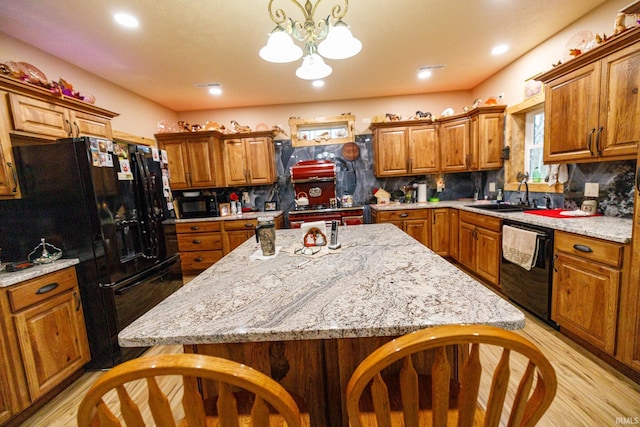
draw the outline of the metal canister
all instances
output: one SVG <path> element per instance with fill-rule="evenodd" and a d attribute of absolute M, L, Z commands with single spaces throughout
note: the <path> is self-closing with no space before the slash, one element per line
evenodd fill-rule
<path fill-rule="evenodd" d="M 261 245 L 262 252 L 264 256 L 270 256 L 275 254 L 275 244 L 276 236 L 274 218 L 272 217 L 258 217 L 258 222 L 255 233 L 256 233 L 256 241 L 260 243 Z"/>

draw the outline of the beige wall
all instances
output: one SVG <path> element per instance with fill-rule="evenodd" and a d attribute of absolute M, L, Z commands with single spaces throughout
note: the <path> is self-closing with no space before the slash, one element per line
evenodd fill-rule
<path fill-rule="evenodd" d="M 613 31 L 614 21 L 618 11 L 630 3 L 630 0 L 609 0 L 591 13 L 580 19 L 548 40 L 532 50 L 472 90 L 474 100 L 478 97 L 483 98 L 490 94 L 504 93 L 505 101 L 508 105 L 514 105 L 520 103 L 524 98 L 524 81 L 537 74 L 548 70 L 561 59 L 565 51 L 565 46 L 570 38 L 578 32 L 587 30 L 594 34 L 601 34 L 611 35 Z M 627 21 L 627 25 L 632 25 L 630 17 Z"/>
<path fill-rule="evenodd" d="M 159 120 L 177 120 L 176 113 L 93 74 L 0 32 L 0 62 L 9 61 L 21 61 L 30 63 L 42 71 L 49 80 L 58 80 L 60 77 L 73 84 L 75 90 L 90 93 L 95 96 L 97 106 L 121 114 L 112 121 L 114 131 L 115 130 L 138 136 L 153 138 Z"/>

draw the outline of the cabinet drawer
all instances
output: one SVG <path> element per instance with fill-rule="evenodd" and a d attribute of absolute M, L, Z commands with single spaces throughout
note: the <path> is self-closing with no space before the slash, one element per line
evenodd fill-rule
<path fill-rule="evenodd" d="M 220 231 L 220 222 L 216 221 L 207 221 L 203 222 L 176 223 L 176 232 L 180 234 L 181 233 L 194 233 L 209 232 Z"/>
<path fill-rule="evenodd" d="M 191 233 L 184 235 L 178 235 L 178 245 L 179 251 L 191 251 L 214 250 L 222 250 L 222 237 L 220 233 Z"/>
<path fill-rule="evenodd" d="M 587 259 L 615 267 L 620 267 L 622 263 L 624 245 L 612 242 L 605 241 L 564 232 L 555 231 L 555 246 L 556 250 L 575 255 Z"/>
<path fill-rule="evenodd" d="M 76 274 L 74 268 L 68 268 L 39 277 L 25 282 L 12 288 L 7 291 L 11 307 L 12 312 L 15 312 L 69 290 L 77 286 Z"/>
<path fill-rule="evenodd" d="M 378 222 L 394 221 L 408 220 L 417 219 L 427 219 L 428 213 L 427 209 L 408 209 L 404 210 L 384 211 L 377 211 Z"/>
<path fill-rule="evenodd" d="M 213 251 L 206 251 L 184 252 L 181 253 L 181 265 L 183 272 L 198 271 L 204 270 L 220 260 L 223 256 L 222 250 L 215 250 Z"/>
<path fill-rule="evenodd" d="M 257 224 L 257 219 L 247 219 L 243 220 L 242 219 L 238 220 L 230 220 L 224 222 L 224 227 L 225 231 L 232 230 L 250 230 L 254 231 Z"/>
<path fill-rule="evenodd" d="M 498 232 L 502 231 L 501 230 L 501 219 L 487 215 L 477 214 L 465 211 L 460 211 L 459 217 L 459 221 L 479 226 L 483 228 Z"/>

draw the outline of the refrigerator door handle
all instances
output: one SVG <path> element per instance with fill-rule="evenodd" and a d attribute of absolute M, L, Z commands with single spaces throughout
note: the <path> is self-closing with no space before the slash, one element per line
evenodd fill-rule
<path fill-rule="evenodd" d="M 143 154 L 139 152 L 135 152 L 135 156 L 140 181 L 138 184 L 141 195 L 140 199 L 145 213 L 143 216 L 144 227 L 143 232 L 143 243 L 145 247 L 143 251 L 144 256 L 148 258 L 157 258 L 159 255 L 159 247 L 156 229 L 157 224 L 154 217 L 152 195 L 153 186 L 150 184 L 152 179 Z"/>

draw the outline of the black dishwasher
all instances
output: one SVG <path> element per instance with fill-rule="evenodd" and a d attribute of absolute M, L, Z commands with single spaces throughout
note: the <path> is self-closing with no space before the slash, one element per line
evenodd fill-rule
<path fill-rule="evenodd" d="M 554 233 L 553 229 L 504 219 L 503 225 L 518 228 L 537 233 L 538 252 L 532 267 L 529 271 L 508 261 L 502 255 L 501 260 L 500 283 L 501 289 L 508 298 L 552 326 L 556 327 L 556 323 L 551 320 L 551 295 L 552 273 L 553 241 Z"/>

